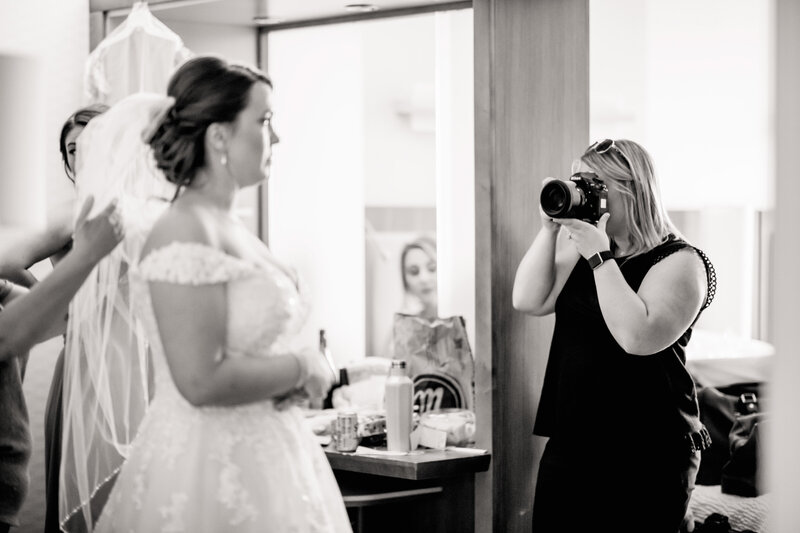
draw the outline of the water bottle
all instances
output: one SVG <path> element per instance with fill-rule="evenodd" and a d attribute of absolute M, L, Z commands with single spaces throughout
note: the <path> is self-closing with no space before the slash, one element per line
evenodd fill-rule
<path fill-rule="evenodd" d="M 406 370 L 406 362 L 402 360 L 393 360 L 385 388 L 387 447 L 388 451 L 401 452 L 407 452 L 411 450 L 410 436 L 412 427 L 413 395 L 413 382 L 408 376 Z"/>

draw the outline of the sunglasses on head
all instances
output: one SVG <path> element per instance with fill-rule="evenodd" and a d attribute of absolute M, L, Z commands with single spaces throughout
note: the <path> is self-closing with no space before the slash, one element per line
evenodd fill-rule
<path fill-rule="evenodd" d="M 614 140 L 610 139 L 606 139 L 601 141 L 596 142 L 590 146 L 589 150 L 594 150 L 596 153 L 601 154 L 605 153 L 612 149 L 614 149 L 625 161 L 629 169 L 633 168 L 630 160 L 626 154 L 616 145 Z"/>

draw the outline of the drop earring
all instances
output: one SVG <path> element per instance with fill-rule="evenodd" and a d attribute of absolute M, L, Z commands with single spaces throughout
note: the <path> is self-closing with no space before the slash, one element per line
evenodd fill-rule
<path fill-rule="evenodd" d="M 227 166 L 228 158 L 227 159 L 227 154 L 223 154 L 220 159 L 220 162 L 223 166 Z"/>

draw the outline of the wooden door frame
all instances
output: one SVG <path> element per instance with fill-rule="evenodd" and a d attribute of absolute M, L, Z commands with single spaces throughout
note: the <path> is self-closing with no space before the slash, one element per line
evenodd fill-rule
<path fill-rule="evenodd" d="M 476 398 L 479 447 L 492 450 L 492 468 L 476 478 L 476 532 L 530 532 L 530 515 L 542 440 L 531 435 L 552 333 L 552 318 L 528 318 L 512 310 L 511 295 L 516 267 L 541 226 L 537 201 L 544 176 L 566 176 L 572 160 L 589 145 L 589 0 L 474 0 L 475 78 L 476 270 Z"/>

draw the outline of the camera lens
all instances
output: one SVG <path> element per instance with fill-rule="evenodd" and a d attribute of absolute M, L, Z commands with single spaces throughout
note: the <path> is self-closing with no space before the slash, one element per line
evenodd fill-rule
<path fill-rule="evenodd" d="M 572 194 L 570 190 L 569 184 L 561 180 L 553 180 L 548 182 L 543 186 L 540 197 L 540 202 L 543 210 L 548 216 L 556 218 L 564 216 L 571 209 L 571 200 Z"/>

